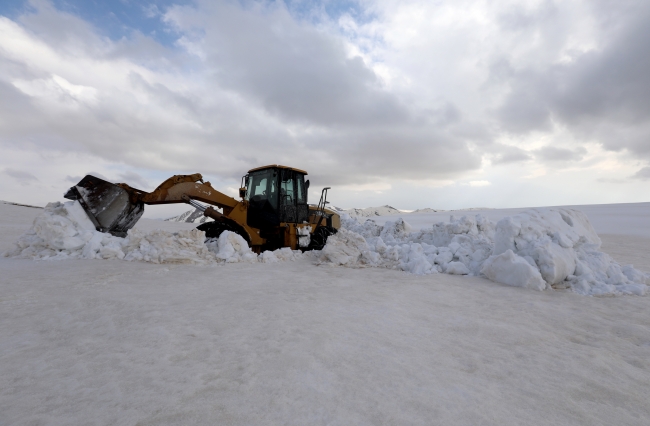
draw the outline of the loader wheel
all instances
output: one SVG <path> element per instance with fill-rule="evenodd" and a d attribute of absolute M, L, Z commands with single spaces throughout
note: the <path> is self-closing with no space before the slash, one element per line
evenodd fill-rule
<path fill-rule="evenodd" d="M 337 229 L 330 226 L 322 226 L 317 228 L 311 236 L 311 241 L 308 247 L 308 250 L 322 250 L 326 244 L 327 240 L 329 236 L 337 233 Z"/>
<path fill-rule="evenodd" d="M 250 247 L 251 244 L 249 238 L 246 233 L 239 225 L 233 223 L 212 221 L 210 222 L 206 222 L 195 228 L 205 232 L 206 240 L 216 239 L 225 231 L 229 231 L 234 232 L 238 234 L 244 238 L 247 242 Z"/>

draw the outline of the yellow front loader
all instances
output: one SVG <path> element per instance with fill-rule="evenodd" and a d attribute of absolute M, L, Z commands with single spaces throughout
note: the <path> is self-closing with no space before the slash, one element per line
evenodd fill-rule
<path fill-rule="evenodd" d="M 168 179 L 151 192 L 146 192 L 122 183 L 114 184 L 90 175 L 85 176 L 78 184 L 70 188 L 64 196 L 68 199 L 79 201 L 98 231 L 110 233 L 123 238 L 143 214 L 145 204 L 187 203 L 202 211 L 204 215 L 215 220 L 201 224 L 198 228 L 206 233 L 206 238 L 216 238 L 226 230 L 239 233 L 256 253 L 286 247 L 303 250 L 322 249 L 328 237 L 340 229 L 340 216 L 326 207 L 328 188 L 324 188 L 317 206 L 310 206 L 307 201 L 307 192 L 310 180 L 305 180 L 306 172 L 302 170 L 280 165 L 270 165 L 249 170 L 242 178 L 239 201 L 213 188 L 209 182 L 203 182 L 201 174 L 185 175 L 176 175 Z"/>

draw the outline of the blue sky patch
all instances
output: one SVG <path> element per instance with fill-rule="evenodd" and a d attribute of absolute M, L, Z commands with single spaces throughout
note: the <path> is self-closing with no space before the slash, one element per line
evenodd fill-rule
<path fill-rule="evenodd" d="M 182 5 L 193 4 L 192 0 L 159 0 L 154 3 L 146 0 L 53 0 L 52 3 L 56 9 L 79 17 L 94 26 L 102 34 L 114 40 L 130 37 L 134 31 L 138 31 L 154 39 L 164 45 L 171 47 L 179 36 L 168 28 L 161 20 L 162 15 L 171 5 Z M 23 0 L 5 0 L 0 3 L 0 14 L 14 19 L 27 12 L 33 12 L 34 8 Z"/>

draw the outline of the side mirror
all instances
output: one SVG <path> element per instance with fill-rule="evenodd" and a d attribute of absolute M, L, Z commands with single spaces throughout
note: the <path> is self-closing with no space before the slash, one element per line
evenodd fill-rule
<path fill-rule="evenodd" d="M 311 181 L 307 180 L 306 179 L 305 184 L 306 189 L 309 189 L 310 183 L 310 182 Z"/>
<path fill-rule="evenodd" d="M 247 188 L 243 187 L 239 189 L 239 194 L 240 198 L 244 199 L 245 197 Z"/>

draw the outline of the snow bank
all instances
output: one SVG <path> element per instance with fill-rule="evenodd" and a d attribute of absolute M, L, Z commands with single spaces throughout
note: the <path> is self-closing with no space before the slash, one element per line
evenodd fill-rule
<path fill-rule="evenodd" d="M 21 236 L 12 249 L 5 253 L 5 257 L 13 257 L 46 260 L 83 259 L 117 259 L 129 261 L 142 261 L 156 263 L 183 263 L 204 264 L 215 263 L 292 261 L 302 257 L 302 252 L 282 249 L 260 255 L 253 253 L 243 238 L 238 234 L 227 231 L 223 232 L 218 239 L 212 239 L 206 243 L 204 232 L 196 229 L 182 231 L 174 233 L 158 230 L 145 233 L 137 229 L 130 230 L 126 238 L 115 237 L 109 234 L 96 231 L 94 226 L 79 203 L 71 201 L 65 203 L 55 202 L 47 205 L 41 215 L 37 216 L 31 229 Z"/>
<path fill-rule="evenodd" d="M 484 276 L 495 282 L 540 290 L 551 288 L 568 288 L 583 295 L 646 294 L 650 275 L 635 269 L 632 265 L 622 266 L 600 250 L 601 241 L 584 213 L 576 210 L 560 208 L 531 210 L 502 219 L 495 224 L 480 215 L 451 218 L 448 223 L 440 222 L 416 232 L 401 218 L 380 226 L 370 219 L 362 223 L 346 215 L 342 217 L 342 230 L 329 238 L 324 250 L 308 255 L 318 262 L 346 266 L 364 265 L 397 269 L 420 275 L 442 273 L 464 275 Z M 120 238 L 96 231 L 80 205 L 76 202 L 50 203 L 34 221 L 32 228 L 22 235 L 6 256 L 34 259 L 114 259 L 160 263 L 192 263 L 196 264 L 250 262 L 270 263 L 296 260 L 304 257 L 303 253 L 285 248 L 259 255 L 254 254 L 240 235 L 227 231 L 218 238 L 206 242 L 204 232 L 195 229 L 172 233 L 160 230 L 145 233 L 136 229 L 130 230 L 126 238 Z"/>
<path fill-rule="evenodd" d="M 645 295 L 650 281 L 650 275 L 634 269 L 631 265 L 622 266 L 600 250 L 601 241 L 585 214 L 574 209 L 550 208 L 529 210 L 514 216 L 506 217 L 495 224 L 479 214 L 474 217 L 466 216 L 456 219 L 452 215 L 448 223 L 440 222 L 416 232 L 402 218 L 379 227 L 372 219 L 361 223 L 345 214 L 342 218 L 343 230 L 331 237 L 319 256 L 319 261 L 348 266 L 365 265 L 397 269 L 416 274 L 446 273 L 451 274 L 484 276 L 493 281 L 509 285 L 542 290 L 549 288 L 569 288 L 578 293 L 588 295 L 632 294 Z"/>

